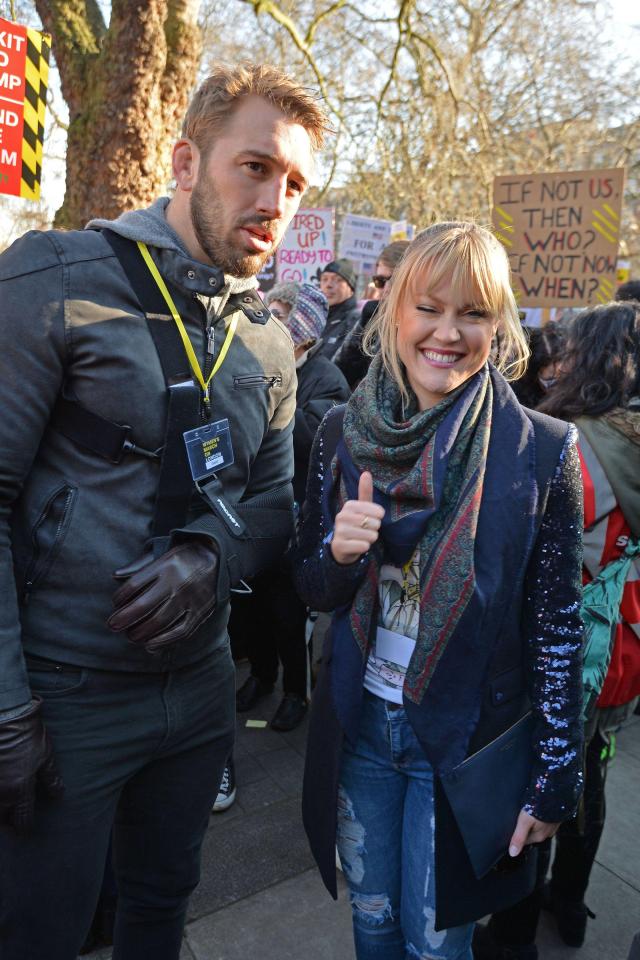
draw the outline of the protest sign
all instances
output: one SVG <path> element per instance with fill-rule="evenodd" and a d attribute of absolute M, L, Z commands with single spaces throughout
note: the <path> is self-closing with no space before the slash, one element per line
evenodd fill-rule
<path fill-rule="evenodd" d="M 349 259 L 353 264 L 358 274 L 371 275 L 374 271 L 376 262 L 381 251 L 390 241 L 392 223 L 390 221 L 358 216 L 348 212 L 343 219 L 339 250 L 339 257 Z"/>
<path fill-rule="evenodd" d="M 287 231 L 277 254 L 277 276 L 279 281 L 288 282 L 319 282 L 320 274 L 326 265 L 334 259 L 334 208 L 311 208 L 297 211 Z"/>
<path fill-rule="evenodd" d="M 271 256 L 261 269 L 257 276 L 259 293 L 264 294 L 270 291 L 276 283 L 276 258 Z"/>
<path fill-rule="evenodd" d="M 631 274 L 630 272 L 631 264 L 629 260 L 619 259 L 616 266 L 616 281 L 618 285 L 628 282 Z"/>
<path fill-rule="evenodd" d="M 35 200 L 39 199 L 50 50 L 51 36 L 0 18 L 0 193 L 24 197 Z"/>
<path fill-rule="evenodd" d="M 411 241 L 414 237 L 415 233 L 415 226 L 406 220 L 402 220 L 391 223 L 389 243 L 402 240 L 407 240 Z"/>
<path fill-rule="evenodd" d="M 622 167 L 613 169 L 498 177 L 494 179 L 493 210 L 494 233 L 506 248 L 511 266 L 516 297 L 521 307 L 582 306 L 611 299 L 615 286 L 624 175 Z"/>

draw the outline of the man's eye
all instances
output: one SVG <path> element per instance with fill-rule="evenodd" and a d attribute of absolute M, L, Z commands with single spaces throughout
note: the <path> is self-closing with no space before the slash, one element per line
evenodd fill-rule
<path fill-rule="evenodd" d="M 256 161 L 250 161 L 246 164 L 252 172 L 261 173 L 265 171 L 265 166 L 263 163 Z"/>
<path fill-rule="evenodd" d="M 288 183 L 288 188 L 291 192 L 296 193 L 302 193 L 303 189 L 301 184 L 294 180 L 290 180 Z"/>

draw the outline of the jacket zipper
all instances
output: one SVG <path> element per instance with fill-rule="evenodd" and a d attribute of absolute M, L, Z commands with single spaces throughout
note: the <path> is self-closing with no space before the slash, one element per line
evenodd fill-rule
<path fill-rule="evenodd" d="M 44 571 L 38 570 L 39 550 L 37 540 L 37 535 L 40 528 L 46 520 L 49 511 L 58 495 L 54 494 L 48 503 L 42 516 L 34 529 L 32 536 L 35 550 L 34 556 L 27 571 L 22 596 L 23 604 L 26 605 L 34 588 Z M 60 518 L 57 525 L 53 541 L 46 556 L 54 553 L 60 540 L 69 509 L 74 496 L 74 490 L 68 488 L 64 501 Z"/>
<path fill-rule="evenodd" d="M 273 376 L 259 375 L 247 375 L 243 376 L 234 376 L 233 380 L 234 386 L 239 387 L 265 386 L 272 387 L 282 382 L 282 377 L 278 375 Z"/>
<path fill-rule="evenodd" d="M 206 330 L 206 347 L 205 360 L 203 372 L 203 377 L 206 384 L 210 372 L 213 368 L 215 347 L 215 332 L 213 321 Z M 211 412 L 211 404 L 210 395 L 204 396 L 201 408 L 201 417 L 204 423 L 209 420 Z"/>

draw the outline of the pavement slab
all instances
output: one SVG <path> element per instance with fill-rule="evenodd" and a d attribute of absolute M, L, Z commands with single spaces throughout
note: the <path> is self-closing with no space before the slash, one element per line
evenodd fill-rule
<path fill-rule="evenodd" d="M 348 960 L 354 956 L 351 940 L 351 913 L 344 882 L 340 883 L 338 903 L 334 902 L 324 888 L 315 869 L 277 885 L 189 925 L 186 937 L 196 960 L 246 960 L 251 957 L 260 960 L 282 960 L 302 957 L 306 960 Z"/>

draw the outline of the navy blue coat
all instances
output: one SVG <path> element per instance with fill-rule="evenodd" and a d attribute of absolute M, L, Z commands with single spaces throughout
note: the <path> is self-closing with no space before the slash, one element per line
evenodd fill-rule
<path fill-rule="evenodd" d="M 581 743 L 581 623 L 580 619 L 582 502 L 579 466 L 567 424 L 522 408 L 507 383 L 493 368 L 494 408 L 486 474 L 475 547 L 476 591 L 435 671 L 422 705 L 403 700 L 408 718 L 436 773 L 447 771 L 508 728 L 533 706 L 535 721 L 534 770 L 525 808 L 539 819 L 555 823 L 573 814 L 580 791 Z M 335 856 L 338 784 L 343 737 L 356 740 L 365 663 L 355 644 L 335 643 L 331 628 L 325 638 L 321 669 L 312 704 L 303 797 L 303 817 L 311 848 L 329 892 L 336 897 Z M 336 564 L 323 542 L 333 525 L 322 502 L 328 503 L 326 466 L 335 447 L 337 408 L 327 415 L 318 433 L 311 460 L 305 517 L 295 564 L 298 590 L 311 608 L 331 610 L 350 602 L 367 569 L 367 557 L 349 567 Z M 558 731 L 545 709 L 545 672 L 560 636 L 571 653 L 566 657 L 565 698 L 560 709 L 568 746 L 550 778 L 544 759 Z M 560 556 L 561 576 L 549 563 Z M 438 861 L 438 824 L 436 818 L 436 865 Z"/>

